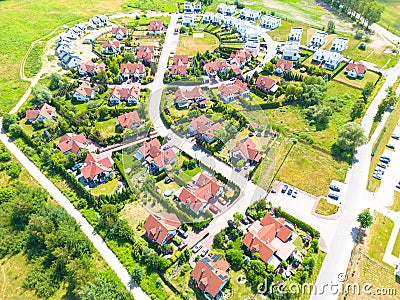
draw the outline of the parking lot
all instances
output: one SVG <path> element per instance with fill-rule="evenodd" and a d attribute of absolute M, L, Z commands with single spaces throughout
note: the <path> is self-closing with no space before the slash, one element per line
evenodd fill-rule
<path fill-rule="evenodd" d="M 345 197 L 347 190 L 347 186 L 345 183 L 337 181 L 338 180 L 332 180 L 330 186 L 330 187 L 327 198 L 329 203 L 339 206 L 342 206 L 342 199 L 345 199 Z"/>

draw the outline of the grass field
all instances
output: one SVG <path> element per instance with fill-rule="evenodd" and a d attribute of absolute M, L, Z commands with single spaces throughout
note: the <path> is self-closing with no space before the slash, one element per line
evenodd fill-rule
<path fill-rule="evenodd" d="M 394 197 L 393 202 L 394 200 L 392 207 L 391 205 L 390 209 L 396 212 L 399 212 L 400 210 L 400 192 L 396 191 L 394 191 Z"/>
<path fill-rule="evenodd" d="M 379 2 L 384 3 L 386 7 L 382 15 L 381 20 L 379 23 L 389 30 L 396 34 L 398 34 L 400 30 L 400 2 L 397 0 L 379 0 Z"/>
<path fill-rule="evenodd" d="M 212 51 L 219 46 L 219 42 L 217 38 L 213 35 L 205 32 L 197 33 L 199 32 L 194 32 L 192 36 L 186 35 L 180 35 L 179 40 L 178 47 L 175 53 L 180 55 L 183 54 L 191 56 L 195 55 L 198 52 L 204 52 L 207 50 Z"/>
<path fill-rule="evenodd" d="M 400 230 L 397 235 L 395 243 L 393 247 L 392 254 L 397 257 L 400 257 Z"/>
<path fill-rule="evenodd" d="M 370 82 L 374 83 L 379 79 L 379 75 L 371 71 L 367 71 L 364 78 L 360 79 L 356 79 L 348 78 L 344 73 L 345 69 L 344 71 L 337 75 L 333 80 L 345 84 L 350 85 L 358 89 L 362 90 L 367 82 Z"/>
<path fill-rule="evenodd" d="M 23 57 L 27 51 L 32 42 L 50 33 L 57 27 L 67 23 L 73 24 L 79 20 L 87 20 L 88 17 L 100 12 L 104 14 L 105 10 L 110 13 L 121 9 L 122 0 L 112 1 L 97 1 L 93 0 L 83 1 L 74 0 L 46 1 L 42 0 L 34 1 L 26 1 L 11 0 L 7 1 L 0 1 L 0 26 L 8 29 L 0 31 L 0 40 L 3 41 L 0 45 L 0 72 L 1 76 L 0 85 L 0 108 L 4 111 L 9 111 L 23 94 L 29 84 L 19 79 L 19 67 Z M 37 68 L 36 60 L 34 55 L 31 62 L 28 61 L 28 66 L 27 76 L 30 72 L 33 74 Z M 33 50 L 40 54 L 40 49 Z"/>
<path fill-rule="evenodd" d="M 96 196 L 103 195 L 110 195 L 114 192 L 115 192 L 118 187 L 117 182 L 118 184 L 118 179 L 116 178 L 112 180 L 111 180 L 108 182 L 98 186 L 95 188 L 91 190 L 92 194 Z"/>
<path fill-rule="evenodd" d="M 326 216 L 335 214 L 338 210 L 338 206 L 335 205 L 328 202 L 326 199 L 322 198 L 319 201 L 317 206 L 315 210 L 316 213 L 322 215 Z"/>

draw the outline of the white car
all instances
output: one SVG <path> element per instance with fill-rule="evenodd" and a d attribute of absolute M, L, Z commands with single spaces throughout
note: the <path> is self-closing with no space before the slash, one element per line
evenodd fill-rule
<path fill-rule="evenodd" d="M 203 247 L 202 244 L 198 244 L 194 246 L 193 249 L 193 253 L 196 253 Z"/>
<path fill-rule="evenodd" d="M 206 246 L 201 252 L 201 254 L 200 252 L 201 257 L 207 256 L 205 255 L 207 254 L 209 250 Z"/>

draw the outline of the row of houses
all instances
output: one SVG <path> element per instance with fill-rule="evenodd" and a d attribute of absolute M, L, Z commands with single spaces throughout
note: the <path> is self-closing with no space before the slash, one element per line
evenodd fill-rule
<path fill-rule="evenodd" d="M 76 67 L 80 65 L 81 64 L 81 60 L 79 56 L 72 53 L 72 44 L 70 39 L 62 36 L 60 36 L 56 43 L 55 52 L 55 54 L 59 60 L 61 67 L 65 69 L 71 69 Z"/>
<path fill-rule="evenodd" d="M 199 1 L 193 3 L 191 2 L 184 2 L 184 12 L 185 14 L 200 13 L 202 10 L 202 3 Z"/>
<path fill-rule="evenodd" d="M 105 15 L 96 15 L 94 16 L 88 20 L 89 25 L 88 27 L 92 29 L 96 29 L 108 26 L 109 24 L 109 20 L 107 16 Z"/>

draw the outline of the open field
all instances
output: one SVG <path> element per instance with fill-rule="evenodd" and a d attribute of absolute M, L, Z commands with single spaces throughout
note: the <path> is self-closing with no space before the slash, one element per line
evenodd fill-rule
<path fill-rule="evenodd" d="M 359 79 L 360 78 L 354 79 L 350 78 L 345 75 L 344 73 L 345 69 L 341 73 L 336 76 L 333 80 L 344 84 L 353 86 L 355 88 L 362 90 L 367 82 L 371 82 L 374 83 L 379 79 L 379 75 L 378 74 L 371 71 L 367 71 L 367 72 L 364 77 L 365 78 Z"/>
<path fill-rule="evenodd" d="M 398 34 L 400 30 L 400 2 L 397 0 L 377 0 L 382 3 L 384 3 L 386 7 L 382 15 L 381 20 L 379 24 L 396 34 Z"/>
<path fill-rule="evenodd" d="M 177 9 L 177 4 L 181 1 L 175 0 L 151 0 L 147 1 L 133 0 L 126 0 L 122 6 L 121 6 L 123 10 L 127 11 L 136 10 L 148 11 L 149 10 L 160 11 L 171 12 L 175 12 L 179 9 Z"/>
<path fill-rule="evenodd" d="M 317 206 L 315 210 L 316 213 L 322 215 L 326 216 L 335 214 L 338 210 L 338 206 L 335 205 L 328 202 L 326 199 L 322 198 L 319 201 Z"/>
<path fill-rule="evenodd" d="M 395 243 L 393 247 L 392 254 L 397 257 L 400 257 L 400 230 L 397 235 Z"/>
<path fill-rule="evenodd" d="M 400 192 L 396 191 L 394 191 L 394 195 L 393 204 L 390 208 L 392 210 L 396 212 L 399 212 L 400 210 Z"/>
<path fill-rule="evenodd" d="M 178 46 L 175 54 L 192 56 L 199 52 L 204 52 L 207 50 L 212 51 L 219 46 L 219 42 L 217 38 L 213 35 L 206 32 L 202 33 L 194 32 L 193 36 L 185 35 L 180 35 L 179 40 Z"/>
<path fill-rule="evenodd" d="M 92 194 L 96 196 L 103 195 L 110 195 L 116 191 L 118 187 L 118 179 L 116 178 L 114 179 L 109 181 L 109 182 L 102 184 L 95 188 L 91 190 Z"/>
<path fill-rule="evenodd" d="M 8 0 L 10 1 L 0 1 L 0 26 L 7 29 L 0 32 L 0 40 L 4 41 L 0 45 L 0 73 L 2 77 L 0 81 L 0 106 L 2 111 L 9 111 L 23 94 L 29 83 L 22 81 L 19 77 L 19 66 L 31 43 L 36 40 L 49 34 L 57 27 L 67 23 L 72 25 L 80 20 L 86 21 L 88 17 L 98 13 L 104 13 L 105 9 L 109 13 L 120 10 L 121 0 L 111 2 L 102 0 L 98 1 L 93 0 L 85 1 L 72 0 L 48 1 L 40 0 L 32 2 L 28 1 Z M 33 73 L 37 68 L 37 64 L 28 63 L 26 67 L 33 69 L 26 74 Z M 40 54 L 40 49 L 33 49 Z M 71 9 L 73 7 L 78 9 Z"/>

